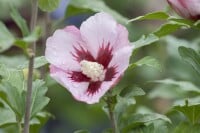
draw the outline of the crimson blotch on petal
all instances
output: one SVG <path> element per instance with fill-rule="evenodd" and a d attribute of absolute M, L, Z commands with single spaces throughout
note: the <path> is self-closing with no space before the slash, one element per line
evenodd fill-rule
<path fill-rule="evenodd" d="M 94 15 L 89 18 L 80 26 L 80 30 L 74 26 L 68 26 L 63 29 L 57 29 L 53 35 L 47 39 L 46 46 L 45 57 L 50 63 L 50 76 L 66 88 L 73 96 L 77 100 L 91 104 L 99 102 L 100 98 L 110 89 L 117 84 L 120 78 L 129 65 L 129 59 L 131 55 L 132 51 L 128 38 L 128 32 L 125 27 L 119 24 L 107 13 L 102 12 Z"/>

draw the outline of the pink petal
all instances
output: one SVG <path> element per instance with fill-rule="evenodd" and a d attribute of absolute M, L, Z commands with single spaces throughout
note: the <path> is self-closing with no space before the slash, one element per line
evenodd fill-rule
<path fill-rule="evenodd" d="M 120 25 L 109 15 L 107 13 L 101 12 L 102 13 L 98 13 L 93 16 L 89 18 L 84 22 L 82 24 L 80 28 L 81 35 L 83 40 L 86 42 L 86 46 L 90 51 L 93 56 L 93 57 L 97 58 L 97 56 L 99 48 L 101 48 L 103 44 L 107 44 L 106 45 L 110 44 L 112 49 L 116 50 L 120 48 L 121 46 L 125 46 L 128 45 L 128 35 L 127 31 L 124 27 Z"/>
<path fill-rule="evenodd" d="M 69 78 L 71 76 L 66 71 L 56 67 L 57 66 L 51 65 L 50 68 L 50 76 L 63 86 L 72 94 L 74 98 L 80 101 L 84 101 L 81 98 L 87 91 L 89 83 L 87 82 L 75 82 Z"/>
<path fill-rule="evenodd" d="M 186 17 L 184 18 L 189 18 L 190 16 L 190 14 L 184 2 L 183 1 L 175 0 L 168 0 L 169 3 L 176 12 L 181 16 Z"/>
<path fill-rule="evenodd" d="M 129 46 L 130 46 L 130 43 L 128 37 L 128 31 L 127 30 L 123 25 L 119 24 L 118 23 L 117 28 L 118 35 L 114 48 L 115 48 L 115 52 L 116 51 L 124 47 Z"/>
<path fill-rule="evenodd" d="M 99 90 L 95 92 L 97 93 L 90 94 L 90 92 L 88 95 L 88 92 L 83 95 L 80 97 L 79 98 L 80 101 L 84 101 L 89 104 L 91 104 L 98 103 L 102 96 L 113 86 L 113 82 L 109 81 L 111 82 L 103 82 L 99 85 L 100 84 L 92 84 L 93 86 L 98 87 L 100 87 L 97 89 Z"/>
<path fill-rule="evenodd" d="M 194 0 L 188 1 L 190 0 L 185 0 L 185 1 L 187 8 L 189 11 L 192 18 L 195 19 L 197 18 L 198 20 L 200 17 L 200 1 L 198 0 Z"/>
<path fill-rule="evenodd" d="M 113 77 L 112 81 L 114 85 L 119 81 L 119 79 L 123 74 L 128 67 L 129 65 L 129 60 L 132 53 L 132 49 L 133 51 L 132 47 L 128 46 L 125 47 L 119 50 L 114 53 L 113 58 L 110 63 L 108 67 L 110 68 L 114 67 L 116 72 L 115 71 L 114 78 Z"/>
<path fill-rule="evenodd" d="M 72 25 L 68 26 L 66 26 L 63 30 L 70 33 L 74 34 L 76 36 L 81 37 L 80 32 L 78 28 Z"/>
<path fill-rule="evenodd" d="M 65 70 L 80 70 L 80 66 L 71 53 L 74 52 L 75 52 L 74 47 L 75 46 L 79 46 L 82 42 L 80 36 L 80 32 L 78 32 L 78 29 L 73 26 L 69 26 L 71 27 L 66 27 L 66 28 L 61 30 L 61 29 L 55 31 L 55 32 L 52 36 L 47 39 L 46 46 L 45 56 L 48 61 L 52 64 L 56 66 Z"/>
<path fill-rule="evenodd" d="M 200 1 L 198 0 L 168 0 L 168 2 L 177 13 L 181 16 L 188 19 L 196 20 L 200 18 Z"/>
<path fill-rule="evenodd" d="M 50 68 L 50 76 L 67 89 L 73 96 L 76 100 L 84 102 L 90 104 L 98 103 L 101 97 L 112 87 L 114 83 L 113 81 L 99 82 L 95 82 L 91 83 L 87 82 L 75 82 L 69 78 L 68 72 L 66 72 L 66 71 L 56 67 L 56 66 L 51 65 Z"/>

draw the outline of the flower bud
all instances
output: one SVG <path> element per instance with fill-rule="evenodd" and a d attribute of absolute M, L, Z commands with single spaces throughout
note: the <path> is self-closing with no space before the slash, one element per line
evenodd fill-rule
<path fill-rule="evenodd" d="M 196 20 L 200 19 L 200 0 L 167 0 L 170 5 L 175 11 L 178 14 L 184 18 L 192 20 Z"/>

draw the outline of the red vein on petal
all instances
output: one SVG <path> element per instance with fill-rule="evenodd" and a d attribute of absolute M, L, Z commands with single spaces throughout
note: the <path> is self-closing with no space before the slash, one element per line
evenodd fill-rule
<path fill-rule="evenodd" d="M 72 53 L 71 51 L 72 56 L 76 58 L 75 59 L 79 62 L 83 61 L 81 60 L 95 61 L 94 57 L 93 57 L 89 51 L 84 49 L 83 47 L 79 45 L 79 48 L 78 48 L 74 46 L 72 47 L 75 49 L 75 53 Z"/>
<path fill-rule="evenodd" d="M 111 60 L 113 56 L 112 53 L 113 49 L 114 48 L 110 47 L 110 43 L 109 43 L 105 46 L 104 44 L 100 47 L 98 52 L 97 61 L 98 63 L 103 65 L 105 70 L 106 67 L 107 69 L 107 67 Z"/>
<path fill-rule="evenodd" d="M 114 78 L 117 73 L 116 68 L 118 67 L 114 66 L 113 67 L 107 68 L 107 70 L 105 74 L 105 78 L 104 81 L 111 81 L 112 79 L 113 78 Z"/>
<path fill-rule="evenodd" d="M 90 82 L 90 83 L 87 90 L 88 95 L 92 95 L 98 92 L 101 86 L 102 82 L 100 81 L 96 81 L 98 82 Z"/>
<path fill-rule="evenodd" d="M 83 72 L 74 71 L 72 71 L 67 74 L 71 75 L 69 77 L 72 81 L 77 82 L 89 82 L 90 80 L 90 78 L 89 78 L 83 74 L 81 73 Z"/>

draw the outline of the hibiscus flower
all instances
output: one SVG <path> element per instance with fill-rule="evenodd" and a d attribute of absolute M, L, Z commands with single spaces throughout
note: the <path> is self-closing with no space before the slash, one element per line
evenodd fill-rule
<path fill-rule="evenodd" d="M 63 86 L 72 94 L 74 98 L 80 101 L 85 102 L 89 104 L 97 103 L 104 94 L 115 85 L 116 85 L 126 69 L 127 69 L 132 51 L 128 37 L 128 32 L 125 27 L 119 24 L 107 13 L 102 12 L 90 17 L 80 26 L 80 30 L 74 26 L 68 26 L 63 29 L 57 29 L 53 35 L 47 39 L 46 46 L 45 57 L 50 63 L 50 76 Z"/>

